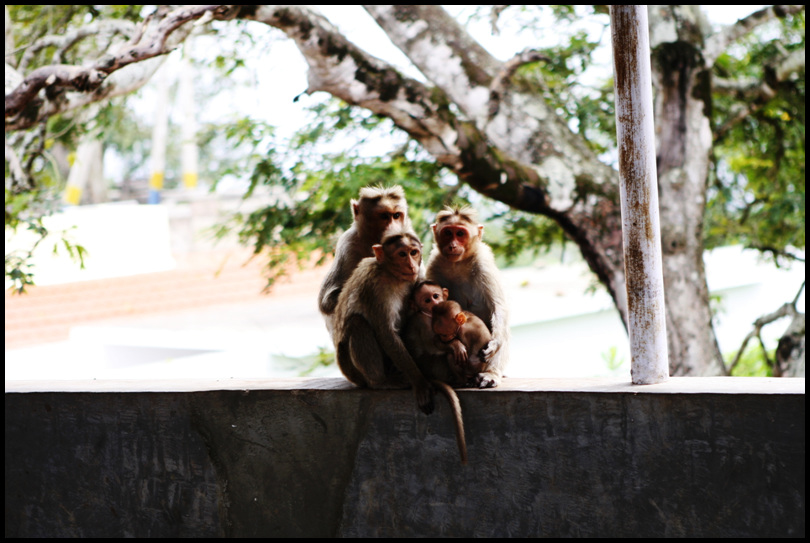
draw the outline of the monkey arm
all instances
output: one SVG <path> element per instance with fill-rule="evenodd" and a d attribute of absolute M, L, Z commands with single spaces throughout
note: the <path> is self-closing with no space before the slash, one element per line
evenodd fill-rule
<path fill-rule="evenodd" d="M 458 365 L 465 363 L 468 359 L 468 352 L 466 347 L 462 341 L 458 338 L 456 338 L 449 342 L 445 343 L 436 338 L 434 343 L 438 346 L 445 352 L 451 352 L 456 363 Z"/>
<path fill-rule="evenodd" d="M 488 318 L 482 319 L 487 323 L 492 335 L 492 340 L 483 352 L 484 357 L 488 363 L 487 371 L 479 374 L 477 380 L 481 388 L 495 387 L 499 385 L 509 359 L 509 343 L 510 339 L 509 312 L 505 294 L 501 286 L 493 258 L 490 266 L 481 269 L 482 273 L 481 285 L 483 297 L 486 301 Z"/>
<path fill-rule="evenodd" d="M 320 289 L 318 297 L 318 306 L 322 314 L 328 316 L 333 314 L 337 305 L 338 299 L 343 287 L 364 256 L 362 249 L 358 247 L 359 242 L 354 225 L 341 235 L 336 245 L 334 259 Z"/>
<path fill-rule="evenodd" d="M 507 311 L 504 306 L 496 305 L 492 315 L 491 323 L 492 327 L 492 339 L 482 353 L 485 359 L 488 363 L 487 371 L 478 374 L 477 381 L 480 388 L 498 387 L 509 359 L 509 347 L 510 331 L 508 323 Z"/>
<path fill-rule="evenodd" d="M 492 340 L 487 350 L 492 353 L 498 351 L 502 345 L 508 341 L 509 337 L 509 329 L 507 312 L 505 308 L 497 303 L 493 309 L 490 321 Z"/>
<path fill-rule="evenodd" d="M 467 361 L 468 357 L 468 353 L 466 348 L 464 344 L 458 339 L 454 339 L 450 344 L 455 359 L 457 363 L 463 363 Z"/>
<path fill-rule="evenodd" d="M 392 334 L 386 330 L 381 330 L 375 330 L 380 344 L 384 351 L 412 384 L 428 383 L 421 372 L 398 335 Z"/>

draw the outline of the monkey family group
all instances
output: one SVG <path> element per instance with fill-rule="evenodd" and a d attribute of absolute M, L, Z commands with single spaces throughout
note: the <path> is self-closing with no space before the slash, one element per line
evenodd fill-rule
<path fill-rule="evenodd" d="M 355 385 L 375 389 L 413 388 L 418 407 L 428 415 L 434 410 L 434 389 L 448 397 L 455 415 L 457 434 L 462 461 L 467 462 L 460 408 L 454 387 L 495 387 L 500 384 L 508 358 L 509 337 L 508 310 L 492 250 L 483 240 L 483 230 L 472 208 L 448 207 L 438 212 L 432 228 L 434 245 L 423 266 L 422 243 L 412 228 L 405 194 L 400 185 L 388 188 L 368 187 L 360 190 L 358 199 L 352 201 L 353 225 L 338 238 L 333 261 L 319 292 L 318 305 L 334 343 L 338 367 L 346 378 Z"/>

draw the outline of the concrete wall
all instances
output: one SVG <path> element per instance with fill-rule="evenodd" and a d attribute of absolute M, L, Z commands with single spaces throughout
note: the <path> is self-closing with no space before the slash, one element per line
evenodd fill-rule
<path fill-rule="evenodd" d="M 666 383 L 641 387 L 610 380 L 507 380 L 499 390 L 460 390 L 469 447 L 469 465 L 460 466 L 447 405 L 441 401 L 430 417 L 419 413 L 410 391 L 360 391 L 341 379 L 272 381 L 62 382 L 5 382 L 5 537 L 459 536 L 766 537 L 805 536 L 805 379 L 674 378 Z"/>

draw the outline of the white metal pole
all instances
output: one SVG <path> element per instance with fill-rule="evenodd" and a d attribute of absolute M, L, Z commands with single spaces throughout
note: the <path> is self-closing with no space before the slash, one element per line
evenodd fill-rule
<path fill-rule="evenodd" d="M 634 5 L 612 5 L 610 9 L 614 67 L 614 82 L 619 158 L 620 186 L 626 283 L 628 304 L 628 323 L 631 353 L 631 376 L 633 384 L 652 384 L 666 381 L 669 376 L 667 340 L 658 202 L 653 108 L 647 7 Z"/>

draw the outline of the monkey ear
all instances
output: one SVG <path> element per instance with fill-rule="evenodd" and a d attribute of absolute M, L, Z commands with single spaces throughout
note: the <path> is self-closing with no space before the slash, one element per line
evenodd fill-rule
<path fill-rule="evenodd" d="M 463 312 L 459 312 L 455 317 L 455 321 L 456 321 L 458 325 L 462 325 L 466 323 L 467 322 L 467 318 L 466 316 Z"/>
<path fill-rule="evenodd" d="M 449 290 L 446 288 L 441 288 L 444 300 L 447 300 L 449 296 Z"/>
<path fill-rule="evenodd" d="M 433 233 L 435 240 L 437 233 L 437 224 L 435 223 L 431 225 L 431 229 Z"/>
<path fill-rule="evenodd" d="M 478 225 L 478 237 L 479 239 L 483 239 L 483 235 L 484 225 Z"/>
<path fill-rule="evenodd" d="M 383 262 L 385 258 L 383 247 L 381 244 L 376 244 L 372 246 L 372 249 L 376 258 L 377 262 Z"/>
<path fill-rule="evenodd" d="M 351 204 L 353 215 L 356 218 L 358 216 L 359 210 L 359 203 L 357 200 L 351 199 Z"/>

